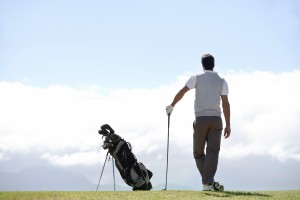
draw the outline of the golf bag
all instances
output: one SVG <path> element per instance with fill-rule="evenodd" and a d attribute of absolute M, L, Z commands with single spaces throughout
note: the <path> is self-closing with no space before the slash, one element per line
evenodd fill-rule
<path fill-rule="evenodd" d="M 132 153 L 132 149 L 130 143 L 126 141 L 118 135 L 114 133 L 114 131 L 108 124 L 104 124 L 98 132 L 101 136 L 106 138 L 103 143 L 103 149 L 108 149 L 109 154 L 115 159 L 115 164 L 119 171 L 121 176 L 126 184 L 134 188 L 132 190 L 152 190 L 152 185 L 150 180 L 153 175 L 153 173 L 144 166 L 142 162 L 137 162 L 136 156 Z"/>

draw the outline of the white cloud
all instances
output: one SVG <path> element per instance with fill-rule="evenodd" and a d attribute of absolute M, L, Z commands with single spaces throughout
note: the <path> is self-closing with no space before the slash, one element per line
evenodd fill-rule
<path fill-rule="evenodd" d="M 95 165 L 98 159 L 96 155 L 101 147 L 102 141 L 97 131 L 101 124 L 109 122 L 116 132 L 133 145 L 134 152 L 137 156 L 152 157 L 163 161 L 165 156 L 167 133 L 167 117 L 164 109 L 172 100 L 177 91 L 183 86 L 189 76 L 182 76 L 170 85 L 152 89 L 118 89 L 102 91 L 93 86 L 87 89 L 79 89 L 57 85 L 41 88 L 21 83 L 0 82 L 0 162 L 15 153 L 37 152 L 44 159 L 55 165 Z M 235 72 L 224 74 L 230 88 L 229 98 L 232 111 L 232 136 L 227 140 L 223 140 L 221 158 L 228 159 L 237 159 L 251 155 L 267 155 L 282 161 L 289 159 L 300 160 L 298 125 L 300 114 L 300 71 L 277 73 L 255 71 L 250 73 L 242 72 Z M 191 91 L 176 106 L 171 117 L 170 141 L 172 153 L 176 154 L 192 156 L 192 123 L 194 118 L 193 113 L 193 91 Z M 100 151 L 102 156 L 106 155 Z"/>
<path fill-rule="evenodd" d="M 52 155 L 48 153 L 45 153 L 40 156 L 42 157 L 40 158 L 45 159 L 56 165 L 61 166 L 83 165 L 92 165 L 99 164 L 99 158 L 100 156 L 98 152 L 94 151 L 89 151 L 91 152 L 77 152 L 69 154 L 59 155 Z"/>
<path fill-rule="evenodd" d="M 233 132 L 231 143 L 243 144 L 243 148 L 232 148 L 244 152 L 248 148 L 247 154 L 270 155 L 280 160 L 289 159 L 294 159 L 299 160 L 300 150 L 293 148 L 298 146 L 300 137 L 298 133 L 298 123 L 300 116 L 300 104 L 299 106 L 300 95 L 299 91 L 300 85 L 300 71 L 276 74 L 268 72 L 255 72 L 248 74 L 243 73 L 228 75 L 226 77 L 230 82 L 232 90 L 231 96 Z M 282 149 L 281 153 L 275 150 Z M 231 149 L 226 146 L 227 150 Z M 285 156 L 281 155 L 285 152 Z"/>

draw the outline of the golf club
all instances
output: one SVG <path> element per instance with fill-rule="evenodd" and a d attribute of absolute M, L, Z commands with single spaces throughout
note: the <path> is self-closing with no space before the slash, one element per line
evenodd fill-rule
<path fill-rule="evenodd" d="M 167 183 L 168 169 L 168 162 L 169 148 L 169 136 L 170 122 L 170 112 L 168 115 L 168 128 L 167 143 L 167 157 L 166 172 L 166 177 L 165 188 L 162 190 L 167 190 Z"/>

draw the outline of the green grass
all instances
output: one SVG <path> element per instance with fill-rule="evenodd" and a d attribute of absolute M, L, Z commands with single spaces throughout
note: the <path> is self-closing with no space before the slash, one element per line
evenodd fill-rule
<path fill-rule="evenodd" d="M 165 200 L 186 199 L 190 200 L 197 199 L 211 200 L 215 199 L 219 200 L 228 199 L 239 199 L 243 200 L 254 199 L 273 199 L 278 200 L 295 199 L 300 200 L 300 189 L 295 191 L 268 191 L 252 192 L 232 191 L 218 192 L 176 191 L 147 191 L 139 192 L 141 191 L 127 192 L 53 192 L 55 191 L 47 192 L 0 192 L 0 199 L 7 200 L 48 200 L 106 200 L 116 200 L 114 199 L 129 200 L 141 199 L 150 200 L 157 200 L 161 199 Z"/>

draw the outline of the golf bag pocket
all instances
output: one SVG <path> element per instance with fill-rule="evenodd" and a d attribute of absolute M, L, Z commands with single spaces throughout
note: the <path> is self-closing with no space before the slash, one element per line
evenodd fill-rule
<path fill-rule="evenodd" d="M 146 169 L 146 167 L 142 164 L 144 163 L 139 162 L 137 163 L 135 163 L 131 170 L 131 177 L 133 181 L 136 186 L 137 187 L 133 189 L 136 190 L 149 190 L 149 187 L 151 190 L 152 186 L 150 180 L 151 179 L 153 174 L 152 173 L 150 170 Z"/>

